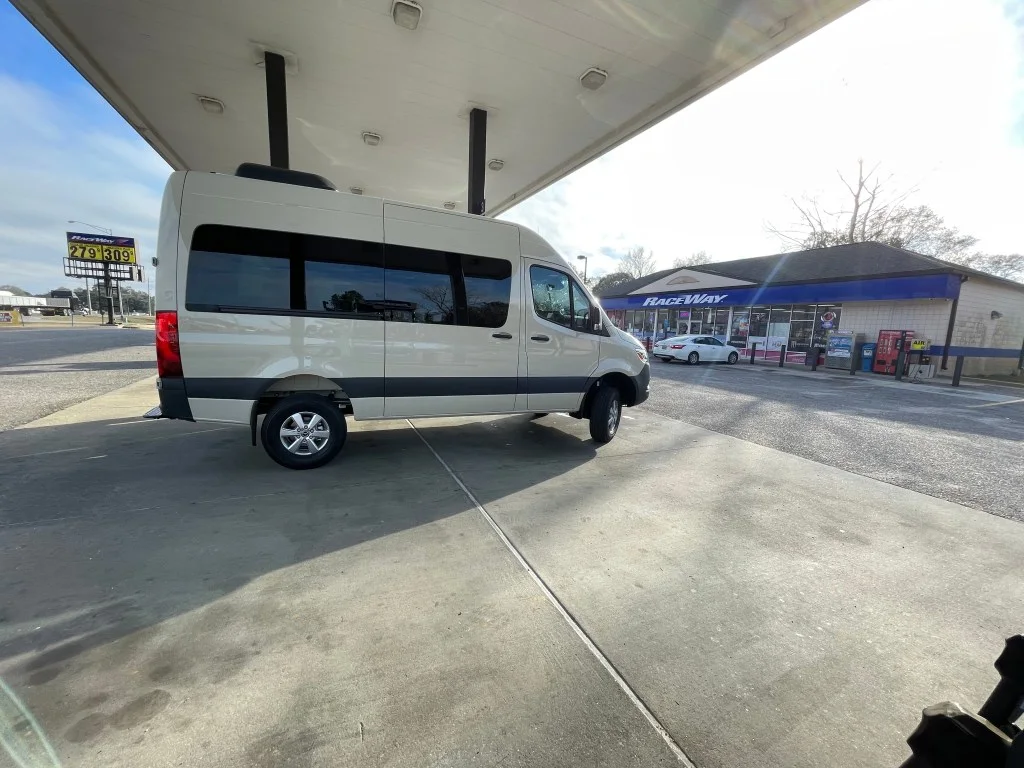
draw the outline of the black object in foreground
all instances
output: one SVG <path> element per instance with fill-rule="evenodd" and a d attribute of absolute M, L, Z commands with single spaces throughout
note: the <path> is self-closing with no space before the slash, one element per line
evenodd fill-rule
<path fill-rule="evenodd" d="M 1018 635 L 1007 639 L 1004 649 L 994 664 L 1002 677 L 977 715 L 965 710 L 957 704 L 944 702 L 924 709 L 921 722 L 907 741 L 914 755 L 902 764 L 901 768 L 1024 768 L 1024 735 L 1014 722 L 1020 718 L 1024 709 L 1024 636 Z"/>

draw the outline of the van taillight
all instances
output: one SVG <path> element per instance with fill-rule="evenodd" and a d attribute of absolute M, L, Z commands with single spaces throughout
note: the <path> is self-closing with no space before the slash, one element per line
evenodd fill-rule
<path fill-rule="evenodd" d="M 160 378 L 179 378 L 183 376 L 180 354 L 177 315 L 177 311 L 156 311 L 156 352 L 158 368 L 158 374 Z"/>

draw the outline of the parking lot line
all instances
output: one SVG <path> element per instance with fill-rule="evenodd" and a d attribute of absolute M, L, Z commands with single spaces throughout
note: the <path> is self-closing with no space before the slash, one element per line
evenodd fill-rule
<path fill-rule="evenodd" d="M 966 406 L 968 408 L 982 408 L 998 406 L 1011 404 L 1024 403 L 1024 398 L 1018 398 L 1020 399 L 1015 399 L 997 402 L 992 402 Z"/>
<path fill-rule="evenodd" d="M 533 568 L 475 496 L 423 435 L 411 420 L 406 419 L 407 423 L 487 522 L 500 540 L 535 583 L 550 603 L 576 634 L 595 658 L 659 735 L 681 764 L 689 768 L 697 768 L 694 764 L 658 719 L 571 614 L 542 578 Z"/>

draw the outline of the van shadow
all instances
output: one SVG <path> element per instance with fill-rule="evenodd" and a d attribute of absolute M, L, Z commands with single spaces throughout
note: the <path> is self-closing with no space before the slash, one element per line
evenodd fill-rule
<path fill-rule="evenodd" d="M 0 551 L 6 552 L 0 575 L 0 592 L 8 598 L 0 615 L 0 660 L 17 686 L 44 685 L 66 669 L 77 655 L 209 604 L 270 572 L 473 510 L 473 506 L 407 422 L 366 423 L 350 433 L 344 450 L 332 464 L 311 472 L 293 472 L 274 465 L 261 448 L 250 447 L 246 427 L 174 422 L 117 422 L 109 420 L 11 431 L 0 445 Z M 542 425 L 525 415 L 457 423 L 418 422 L 418 432 L 431 442 L 483 449 L 496 465 L 516 466 L 508 481 L 523 488 L 558 477 L 596 456 L 584 423 L 568 419 Z M 4 662 L 25 655 L 13 666 Z"/>

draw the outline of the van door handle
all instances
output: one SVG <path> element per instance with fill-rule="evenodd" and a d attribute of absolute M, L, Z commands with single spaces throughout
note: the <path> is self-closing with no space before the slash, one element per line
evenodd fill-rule
<path fill-rule="evenodd" d="M 540 342 L 547 342 L 551 339 L 546 335 L 539 334 L 531 336 L 532 340 Z"/>
<path fill-rule="evenodd" d="M 511 333 L 503 332 L 499 332 L 497 333 L 493 333 L 491 337 L 498 339 L 502 339 L 509 340 L 513 338 Z"/>

